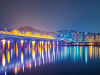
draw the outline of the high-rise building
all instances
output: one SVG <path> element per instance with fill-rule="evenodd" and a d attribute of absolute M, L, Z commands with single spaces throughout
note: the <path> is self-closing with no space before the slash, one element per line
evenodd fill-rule
<path fill-rule="evenodd" d="M 85 33 L 83 32 L 79 32 L 79 41 L 85 41 Z"/>
<path fill-rule="evenodd" d="M 58 31 L 57 30 L 56 35 L 57 40 L 59 37 L 59 39 L 63 39 L 67 41 L 85 41 L 89 42 L 89 41 L 93 42 L 98 41 L 100 42 L 100 33 L 96 34 L 97 33 L 85 32 L 78 32 L 74 30 L 68 30 L 70 31 L 66 30 L 61 30 L 63 31 Z"/>

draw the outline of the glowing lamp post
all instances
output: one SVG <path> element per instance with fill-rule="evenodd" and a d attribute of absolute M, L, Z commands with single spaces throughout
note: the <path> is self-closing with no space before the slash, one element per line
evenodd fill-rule
<path fill-rule="evenodd" d="M 3 52 L 5 49 L 5 41 L 7 40 L 3 39 L 2 42 L 3 48 Z"/>
<path fill-rule="evenodd" d="M 23 49 L 23 46 L 24 40 L 21 40 L 21 49 Z"/>
<path fill-rule="evenodd" d="M 32 49 L 36 48 L 35 47 L 35 41 L 32 41 Z"/>
<path fill-rule="evenodd" d="M 6 41 L 8 42 L 8 51 L 10 48 L 10 40 Z"/>
<path fill-rule="evenodd" d="M 53 47 L 55 47 L 55 42 L 53 40 Z"/>
<path fill-rule="evenodd" d="M 57 43 L 57 48 L 58 46 L 58 41 Z"/>

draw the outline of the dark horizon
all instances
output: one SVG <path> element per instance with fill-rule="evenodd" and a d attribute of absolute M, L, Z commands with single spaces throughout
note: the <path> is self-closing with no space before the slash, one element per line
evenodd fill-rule
<path fill-rule="evenodd" d="M 75 30 L 79 32 L 88 32 L 99 33 L 100 31 L 100 12 L 100 0 L 74 0 L 76 1 L 72 0 L 47 0 L 49 1 L 43 0 L 40 1 L 38 0 L 19 0 L 0 0 L 0 28 L 16 29 L 22 26 L 30 26 L 36 29 L 40 30 L 49 31 L 53 31 L 53 32 L 61 30 Z"/>

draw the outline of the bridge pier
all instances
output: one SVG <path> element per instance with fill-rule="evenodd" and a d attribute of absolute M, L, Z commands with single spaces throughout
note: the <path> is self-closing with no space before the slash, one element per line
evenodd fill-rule
<path fill-rule="evenodd" d="M 27 44 L 27 50 L 31 49 L 30 48 L 30 40 L 26 40 L 28 41 Z"/>
<path fill-rule="evenodd" d="M 14 50 L 17 50 L 18 49 L 17 44 L 17 40 L 14 40 Z"/>
<path fill-rule="evenodd" d="M 6 49 L 6 40 L 4 38 L 2 41 L 2 48 L 4 52 Z"/>
<path fill-rule="evenodd" d="M 8 50 L 12 49 L 10 47 L 10 40 L 7 41 L 8 45 L 6 46 L 8 46 Z"/>
<path fill-rule="evenodd" d="M 32 50 L 35 49 L 35 40 L 33 40 L 32 43 Z"/>
<path fill-rule="evenodd" d="M 24 50 L 24 40 L 20 40 L 21 44 L 21 50 Z"/>
<path fill-rule="evenodd" d="M 50 41 L 47 42 L 47 47 L 50 47 Z"/>

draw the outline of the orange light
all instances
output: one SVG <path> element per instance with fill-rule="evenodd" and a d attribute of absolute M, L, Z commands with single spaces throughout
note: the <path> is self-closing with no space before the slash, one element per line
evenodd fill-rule
<path fill-rule="evenodd" d="M 30 54 L 30 41 L 29 43 L 29 56 Z"/>
<path fill-rule="evenodd" d="M 10 51 L 8 51 L 8 64 L 10 61 Z"/>
<path fill-rule="evenodd" d="M 10 40 L 8 40 L 8 51 L 10 47 Z"/>
<path fill-rule="evenodd" d="M 18 49 L 16 49 L 16 57 L 18 57 Z"/>
<path fill-rule="evenodd" d="M 3 51 L 5 48 L 5 41 L 7 40 L 3 39 L 2 41 L 3 45 Z"/>
<path fill-rule="evenodd" d="M 5 58 L 5 54 L 3 54 L 2 59 L 2 64 L 4 67 L 6 62 Z"/>
<path fill-rule="evenodd" d="M 58 47 L 58 43 L 57 41 L 57 45 Z"/>

